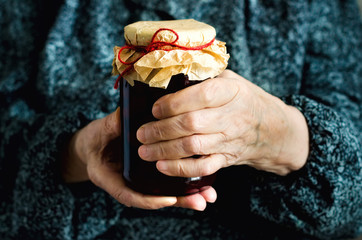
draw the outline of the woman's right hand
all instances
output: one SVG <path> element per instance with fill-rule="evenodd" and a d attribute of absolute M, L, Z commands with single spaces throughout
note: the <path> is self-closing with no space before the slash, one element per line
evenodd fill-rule
<path fill-rule="evenodd" d="M 119 107 L 116 111 L 101 119 L 95 120 L 75 133 L 69 142 L 68 147 L 62 159 L 62 175 L 64 180 L 69 183 L 89 180 L 107 192 L 118 201 L 126 206 L 147 209 L 157 209 L 170 206 L 175 206 L 203 211 L 206 207 L 207 202 L 214 202 L 216 199 L 216 191 L 211 187 L 203 192 L 183 197 L 167 196 L 158 196 L 146 195 L 135 191 L 127 187 L 121 173 L 122 166 L 119 157 L 123 155 L 119 152 L 120 141 L 119 137 L 121 132 L 120 115 Z"/>

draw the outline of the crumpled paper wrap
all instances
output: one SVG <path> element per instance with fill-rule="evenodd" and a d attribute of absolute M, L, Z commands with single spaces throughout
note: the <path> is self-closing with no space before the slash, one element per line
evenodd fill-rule
<path fill-rule="evenodd" d="M 171 51 L 157 50 L 147 53 L 134 63 L 133 68 L 122 76 L 133 86 L 135 81 L 140 81 L 145 83 L 152 87 L 167 88 L 167 87 L 172 76 L 181 73 L 188 75 L 189 80 L 203 80 L 217 76 L 227 67 L 229 56 L 226 51 L 225 43 L 215 39 L 213 44 L 201 50 L 187 50 L 175 49 Z M 126 33 L 127 27 L 125 29 L 125 37 L 127 42 L 136 43 L 133 39 L 149 39 L 142 42 L 142 45 L 148 45 L 153 35 L 159 28 L 169 28 L 175 30 L 182 41 L 175 42 L 179 45 L 186 46 L 199 46 L 208 43 L 215 37 L 209 29 L 205 29 L 205 24 L 208 28 L 212 27 L 206 24 L 192 20 L 177 20 L 173 21 L 162 21 L 152 29 L 150 26 L 150 22 L 146 22 L 146 27 L 136 26 L 132 29 L 131 37 Z M 117 46 L 114 49 L 113 69 L 112 74 L 115 75 L 121 74 L 128 66 L 119 61 L 118 55 L 121 48 Z M 140 57 L 142 53 L 132 49 L 125 49 L 120 53 L 120 58 L 125 62 L 131 62 Z M 170 35 L 170 31 L 162 31 L 157 35 L 158 39 L 165 39 L 164 34 L 166 35 L 166 39 L 171 39 L 176 37 Z M 141 29 L 147 29 L 148 33 L 140 36 L 136 36 L 134 28 Z M 194 24 L 202 24 L 204 30 L 191 25 Z M 181 27 L 176 21 L 188 21 L 187 23 L 182 22 Z M 176 22 L 174 26 L 170 26 L 168 22 Z M 192 34 L 196 34 L 193 39 Z M 204 31 L 205 35 L 202 34 Z"/>

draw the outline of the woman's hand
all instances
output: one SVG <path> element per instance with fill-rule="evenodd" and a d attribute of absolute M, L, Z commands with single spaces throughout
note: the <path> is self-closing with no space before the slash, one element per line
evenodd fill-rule
<path fill-rule="evenodd" d="M 62 160 L 62 171 L 63 179 L 67 182 L 76 182 L 90 180 L 95 184 L 106 191 L 123 205 L 147 209 L 156 209 L 171 206 L 175 206 L 200 210 L 204 210 L 207 202 L 214 202 L 216 199 L 216 191 L 211 187 L 200 193 L 182 197 L 174 197 L 145 195 L 134 191 L 127 187 L 121 175 L 122 166 L 119 157 L 123 155 L 119 152 L 120 146 L 120 114 L 119 109 L 104 118 L 93 121 L 85 127 L 74 134 L 68 145 L 68 149 L 65 153 Z"/>
<path fill-rule="evenodd" d="M 304 117 L 296 108 L 286 105 L 280 100 L 230 70 L 227 70 L 218 77 L 193 86 L 173 94 L 162 97 L 153 106 L 153 114 L 159 121 L 148 123 L 142 126 L 137 133 L 138 140 L 144 144 L 139 149 L 139 154 L 142 159 L 149 161 L 157 161 L 157 167 L 160 172 L 172 176 L 195 177 L 209 175 L 224 167 L 246 164 L 257 169 L 284 175 L 299 169 L 305 164 L 309 150 L 308 128 Z M 190 157 L 194 155 L 203 155 L 197 159 Z"/>

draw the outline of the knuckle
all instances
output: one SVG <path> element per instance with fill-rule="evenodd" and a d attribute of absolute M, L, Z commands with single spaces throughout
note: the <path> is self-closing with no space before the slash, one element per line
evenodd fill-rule
<path fill-rule="evenodd" d="M 180 161 L 177 161 L 176 166 L 177 172 L 178 174 L 176 175 L 181 176 L 187 176 L 187 173 L 183 165 Z"/>
<path fill-rule="evenodd" d="M 204 159 L 202 163 L 200 163 L 200 175 L 203 176 L 207 176 L 213 174 L 219 170 L 221 168 L 227 167 L 230 166 L 226 164 L 226 156 L 223 155 L 225 154 L 212 154 L 214 155 L 210 155 Z"/>
<path fill-rule="evenodd" d="M 227 167 L 235 165 L 239 165 L 243 164 L 243 165 L 247 164 L 247 162 L 239 157 L 238 158 L 238 154 L 234 153 L 224 153 L 222 154 L 221 155 L 222 159 L 223 159 L 221 163 L 220 167 Z M 242 149 L 239 153 L 242 155 L 243 152 L 246 152 L 243 150 Z"/>
<path fill-rule="evenodd" d="M 199 170 L 201 176 L 207 176 L 212 174 L 213 172 L 214 174 L 213 168 L 211 164 L 202 164 L 200 168 L 200 172 Z"/>
<path fill-rule="evenodd" d="M 158 139 L 163 139 L 164 135 L 162 129 L 159 125 L 159 122 L 154 122 L 152 125 L 152 129 L 151 127 L 154 136 Z"/>
<path fill-rule="evenodd" d="M 117 201 L 123 204 L 128 207 L 131 207 L 132 206 L 131 201 L 132 203 L 132 195 L 127 193 L 123 191 L 118 191 L 114 193 L 113 196 Z"/>
<path fill-rule="evenodd" d="M 165 158 L 167 155 L 167 147 L 163 145 L 165 144 L 159 144 L 159 148 L 158 146 L 157 151 L 158 149 L 157 154 L 157 158 Z"/>
<path fill-rule="evenodd" d="M 201 154 L 202 154 L 202 144 L 200 138 L 196 135 L 192 135 L 194 136 L 187 137 L 183 139 L 182 144 L 183 148 L 185 152 L 186 153 L 190 155 Z"/>
<path fill-rule="evenodd" d="M 191 113 L 186 114 L 182 122 L 185 130 L 189 131 L 191 133 L 197 133 L 200 129 L 200 122 L 201 120 L 199 115 L 195 112 L 191 112 Z"/>
<path fill-rule="evenodd" d="M 114 127 L 114 123 L 113 123 L 111 118 L 108 116 L 104 118 L 104 122 L 103 127 L 105 132 L 108 133 L 114 132 L 113 131 Z"/>
<path fill-rule="evenodd" d="M 191 142 L 191 149 L 194 155 L 195 154 L 203 154 L 202 148 L 203 148 L 202 142 L 199 136 L 192 136 L 190 140 Z"/>
<path fill-rule="evenodd" d="M 201 101 L 206 105 L 208 105 L 215 97 L 218 90 L 219 90 L 218 85 L 218 81 L 212 80 L 205 82 L 205 85 L 200 89 L 200 93 L 199 91 Z"/>

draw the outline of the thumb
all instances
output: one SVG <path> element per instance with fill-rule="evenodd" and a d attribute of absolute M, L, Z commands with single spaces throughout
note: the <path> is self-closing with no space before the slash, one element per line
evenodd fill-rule
<path fill-rule="evenodd" d="M 102 138 L 102 142 L 106 143 L 120 136 L 121 132 L 121 128 L 120 111 L 120 107 L 118 107 L 114 112 L 101 119 L 99 119 L 100 129 Z"/>

